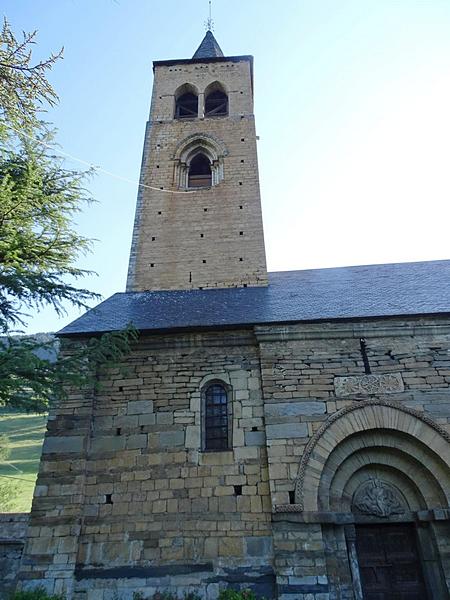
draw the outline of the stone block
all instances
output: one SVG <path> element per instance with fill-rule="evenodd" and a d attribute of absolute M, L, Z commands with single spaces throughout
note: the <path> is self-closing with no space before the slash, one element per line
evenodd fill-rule
<path fill-rule="evenodd" d="M 159 437 L 159 443 L 161 447 L 169 447 L 184 446 L 185 440 L 185 434 L 183 430 L 178 430 L 176 431 L 172 431 L 160 432 Z"/>
<path fill-rule="evenodd" d="M 61 436 L 49 437 L 47 436 L 44 441 L 42 452 L 43 454 L 56 453 L 79 453 L 83 451 L 85 437 L 81 436 Z"/>
<path fill-rule="evenodd" d="M 37 497 L 42 497 L 47 495 L 48 491 L 48 486 L 46 485 L 36 485 L 34 491 L 34 496 Z"/>
<path fill-rule="evenodd" d="M 231 484 L 226 486 L 218 486 L 214 488 L 214 495 L 217 496 L 229 496 L 234 494 L 234 489 Z"/>
<path fill-rule="evenodd" d="M 440 402 L 438 403 L 436 402 L 432 404 L 425 404 L 424 409 L 435 417 L 439 416 L 446 417 L 450 417 L 450 402 Z"/>
<path fill-rule="evenodd" d="M 122 415 L 114 418 L 114 426 L 119 427 L 130 428 L 134 428 L 138 426 L 138 417 L 137 415 L 129 416 Z"/>
<path fill-rule="evenodd" d="M 246 485 L 247 481 L 247 477 L 244 475 L 229 475 L 225 477 L 225 482 L 227 486 L 242 485 Z"/>
<path fill-rule="evenodd" d="M 200 426 L 186 426 L 186 438 L 185 442 L 186 448 L 200 448 Z"/>
<path fill-rule="evenodd" d="M 133 387 L 142 386 L 143 382 L 143 378 L 135 378 L 131 379 L 132 378 L 128 379 L 115 380 L 113 386 L 115 387 Z"/>
<path fill-rule="evenodd" d="M 111 561 L 113 563 L 116 561 L 127 562 L 129 555 L 129 543 L 116 541 L 116 542 L 103 543 L 103 559 L 107 561 Z"/>
<path fill-rule="evenodd" d="M 126 436 L 98 436 L 92 440 L 90 449 L 92 454 L 93 453 L 110 452 L 125 449 Z"/>
<path fill-rule="evenodd" d="M 216 558 L 218 555 L 219 542 L 218 538 L 206 538 L 205 543 L 205 558 Z"/>
<path fill-rule="evenodd" d="M 261 513 L 262 511 L 262 505 L 261 498 L 258 496 L 252 495 L 250 499 L 251 501 L 251 512 L 254 513 Z M 255 491 L 256 493 L 256 488 Z"/>
<path fill-rule="evenodd" d="M 267 425 L 266 428 L 267 439 L 283 439 L 302 438 L 308 436 L 308 426 L 304 423 L 286 423 L 284 424 Z"/>
<path fill-rule="evenodd" d="M 251 512 L 251 507 L 250 496 L 238 496 L 237 499 L 237 510 L 240 512 Z"/>
<path fill-rule="evenodd" d="M 137 400 L 128 402 L 127 409 L 127 415 L 140 415 L 144 414 L 153 413 L 153 402 L 148 400 Z"/>
<path fill-rule="evenodd" d="M 309 416 L 319 414 L 324 414 L 326 411 L 326 402 L 306 401 L 298 400 L 291 402 L 285 402 L 265 404 L 265 410 L 266 416 L 275 417 L 279 416 L 281 417 L 298 416 L 305 415 Z"/>
<path fill-rule="evenodd" d="M 154 413 L 149 413 L 147 414 L 143 414 L 138 416 L 138 425 L 141 426 L 154 425 L 156 422 L 156 414 Z"/>
<path fill-rule="evenodd" d="M 127 437 L 126 444 L 126 448 L 129 449 L 133 449 L 146 448 L 147 446 L 147 435 L 143 434 L 135 434 L 137 435 L 132 435 Z"/>
<path fill-rule="evenodd" d="M 208 498 L 194 498 L 192 501 L 192 507 L 191 509 L 193 513 L 200 513 L 207 514 L 208 510 Z"/>
<path fill-rule="evenodd" d="M 234 465 L 234 460 L 233 451 L 225 451 L 223 452 L 204 452 L 200 454 L 200 465 Z"/>
<path fill-rule="evenodd" d="M 165 411 L 161 411 L 163 412 L 158 412 L 156 415 L 156 422 L 159 424 L 173 425 L 174 417 L 173 412 Z"/>
<path fill-rule="evenodd" d="M 235 447 L 244 446 L 245 442 L 244 433 L 243 429 L 239 428 L 234 428 L 233 430 L 233 434 L 232 438 L 233 442 L 233 447 Z"/>
<path fill-rule="evenodd" d="M 219 541 L 219 557 L 226 557 L 233 556 L 238 557 L 243 555 L 243 542 L 242 538 L 234 537 L 230 537 L 222 536 Z"/>
<path fill-rule="evenodd" d="M 246 446 L 264 446 L 266 442 L 265 432 L 261 431 L 254 432 L 250 431 L 249 432 L 245 432 L 244 437 Z"/>
<path fill-rule="evenodd" d="M 248 557 L 263 558 L 270 559 L 273 555 L 273 542 L 272 537 L 266 536 L 255 536 L 244 538 L 245 544 L 245 553 Z"/>
<path fill-rule="evenodd" d="M 257 459 L 258 457 L 258 448 L 249 446 L 250 447 L 244 447 L 236 448 L 235 453 L 236 460 L 239 461 L 250 459 Z"/>
<path fill-rule="evenodd" d="M 218 508 L 219 512 L 224 513 L 235 513 L 237 508 L 236 496 L 223 496 L 218 498 Z"/>
<path fill-rule="evenodd" d="M 75 536 L 69 536 L 60 538 L 58 550 L 61 553 L 67 553 L 76 552 L 78 547 L 78 538 Z"/>

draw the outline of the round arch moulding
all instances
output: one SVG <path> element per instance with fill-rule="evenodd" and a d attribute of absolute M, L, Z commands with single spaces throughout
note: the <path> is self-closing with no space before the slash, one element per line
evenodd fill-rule
<path fill-rule="evenodd" d="M 429 417 L 418 411 L 391 401 L 379 400 L 367 400 L 354 403 L 333 414 L 316 432 L 308 443 L 300 462 L 295 488 L 295 504 L 288 506 L 279 507 L 281 512 L 318 511 L 318 495 L 322 474 L 327 461 L 338 445 L 351 436 L 371 430 L 375 431 L 380 430 L 391 431 L 405 435 L 427 446 L 445 465 L 448 470 L 450 482 L 450 434 Z"/>

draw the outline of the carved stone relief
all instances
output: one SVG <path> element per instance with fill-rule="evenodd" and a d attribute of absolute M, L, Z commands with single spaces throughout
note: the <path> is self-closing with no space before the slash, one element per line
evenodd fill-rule
<path fill-rule="evenodd" d="M 401 373 L 390 373 L 388 374 L 375 374 L 355 376 L 335 377 L 334 382 L 336 396 L 344 397 L 358 395 L 367 395 L 393 393 L 405 391 Z"/>
<path fill-rule="evenodd" d="M 352 505 L 352 511 L 378 517 L 389 517 L 396 514 L 403 514 L 407 509 L 406 504 L 398 491 L 392 486 L 378 479 L 373 479 L 363 484 L 355 493 Z"/>

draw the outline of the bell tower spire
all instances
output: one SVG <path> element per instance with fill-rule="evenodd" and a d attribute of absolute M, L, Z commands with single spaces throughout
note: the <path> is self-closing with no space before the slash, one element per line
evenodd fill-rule
<path fill-rule="evenodd" d="M 249 56 L 224 56 L 212 32 L 212 17 L 207 20 L 207 33 L 192 58 L 153 62 L 154 78 L 151 109 L 145 137 L 140 189 L 138 196 L 126 291 L 171 290 L 258 286 L 267 286 L 267 276 L 260 199 L 255 126 L 253 110 L 253 58 Z"/>
<path fill-rule="evenodd" d="M 214 27 L 214 23 L 212 17 L 212 4 L 211 0 L 209 0 L 209 14 L 208 18 L 205 22 L 206 34 L 200 45 L 194 54 L 192 59 L 205 58 L 224 57 L 223 53 L 213 34 Z"/>
<path fill-rule="evenodd" d="M 222 51 L 211 30 L 208 29 L 200 45 L 194 54 L 192 59 L 207 58 L 222 57 L 224 56 Z"/>

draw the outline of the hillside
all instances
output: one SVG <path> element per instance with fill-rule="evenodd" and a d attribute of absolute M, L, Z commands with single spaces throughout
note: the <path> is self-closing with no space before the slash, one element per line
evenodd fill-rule
<path fill-rule="evenodd" d="M 8 459 L 0 465 L 0 491 L 6 487 L 14 490 L 14 499 L 5 507 L 4 495 L 0 493 L 0 512 L 25 512 L 31 509 L 32 497 L 38 469 L 46 423 L 47 415 L 39 415 L 13 412 L 2 408 L 0 412 L 0 434 L 6 434 L 9 438 L 11 451 Z"/>

